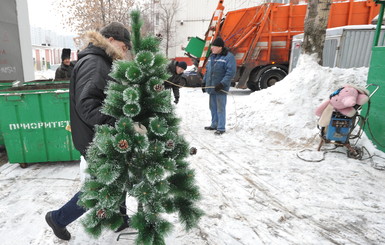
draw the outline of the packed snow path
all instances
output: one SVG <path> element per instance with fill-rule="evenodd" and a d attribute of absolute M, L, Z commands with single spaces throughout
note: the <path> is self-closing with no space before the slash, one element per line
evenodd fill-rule
<path fill-rule="evenodd" d="M 202 133 L 202 128 L 210 122 L 209 112 L 207 106 L 200 108 L 188 107 L 188 110 L 178 111 L 183 119 L 187 119 L 184 123 L 183 131 L 192 146 L 198 146 L 198 154 L 193 161 L 199 177 L 199 184 L 205 197 L 203 203 L 208 216 L 201 221 L 200 232 L 208 244 L 382 244 L 385 240 L 385 236 L 381 231 L 385 227 L 381 217 L 384 210 L 383 202 L 385 195 L 381 192 L 384 174 L 357 160 L 347 159 L 345 154 L 327 155 L 325 161 L 317 163 L 300 161 L 295 154 L 302 148 L 292 148 L 280 143 L 281 135 L 277 132 L 269 132 L 268 125 L 251 135 L 241 131 L 242 125 L 236 125 L 236 120 L 232 121 L 234 129 L 219 137 L 207 131 Z M 235 113 L 237 103 L 232 103 L 238 99 L 235 94 L 233 98 L 229 97 L 229 114 Z M 203 100 L 199 94 L 191 92 L 189 97 L 198 96 L 191 101 Z"/>
<path fill-rule="evenodd" d="M 385 195 L 383 191 L 385 183 L 384 172 L 372 168 L 369 161 L 360 161 L 347 158 L 345 154 L 330 153 L 325 156 L 325 160 L 321 162 L 307 162 L 299 159 L 296 154 L 304 148 L 315 149 L 310 155 L 318 157 L 321 153 L 315 151 L 318 143 L 315 130 L 303 144 L 299 143 L 283 134 L 284 130 L 272 128 L 270 122 L 260 122 L 248 121 L 245 109 L 250 98 L 247 91 L 235 91 L 228 98 L 228 129 L 224 135 L 215 136 L 212 131 L 206 131 L 202 128 L 210 124 L 210 113 L 208 109 L 208 95 L 203 93 L 198 89 L 181 89 L 181 102 L 176 106 L 178 115 L 182 118 L 181 131 L 190 144 L 198 149 L 197 155 L 189 157 L 191 167 L 195 169 L 202 196 L 200 203 L 206 214 L 200 222 L 199 227 L 187 233 L 183 231 L 181 225 L 176 224 L 174 230 L 166 240 L 167 244 L 180 245 L 206 245 L 311 244 L 385 244 Z M 85 234 L 79 220 L 67 227 L 73 236 L 70 242 L 58 241 L 44 221 L 44 216 L 47 211 L 58 208 L 71 197 L 79 188 L 78 164 L 69 163 L 31 164 L 27 169 L 22 169 L 16 164 L 6 164 L 0 167 L 0 236 L 4 245 L 19 245 L 74 244 L 78 245 L 117 244 L 135 244 L 124 237 L 116 242 L 118 234 L 107 230 L 100 239 L 95 240 Z M 130 211 L 135 210 L 135 203 L 128 198 Z M 288 130 L 286 123 L 282 121 L 282 128 Z M 270 114 L 271 119 L 282 111 Z M 168 219 L 177 220 L 173 215 Z M 346 149 L 339 149 L 344 153 Z"/>

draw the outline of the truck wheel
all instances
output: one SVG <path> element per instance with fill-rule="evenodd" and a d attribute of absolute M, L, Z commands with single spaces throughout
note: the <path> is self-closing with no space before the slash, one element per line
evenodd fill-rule
<path fill-rule="evenodd" d="M 255 71 L 252 71 L 249 77 L 249 79 L 247 83 L 247 87 L 252 91 L 254 92 L 255 91 L 260 90 L 260 88 L 258 78 L 258 70 L 253 70 Z"/>
<path fill-rule="evenodd" d="M 260 70 L 258 74 L 259 79 L 259 83 L 260 89 L 265 89 L 273 85 L 283 79 L 287 74 L 287 72 L 286 67 L 279 65 L 276 65 L 272 66 L 268 66 Z"/>
<path fill-rule="evenodd" d="M 247 87 L 252 91 L 254 92 L 254 91 L 258 90 L 258 89 L 255 83 L 253 82 L 248 81 L 247 83 Z"/>

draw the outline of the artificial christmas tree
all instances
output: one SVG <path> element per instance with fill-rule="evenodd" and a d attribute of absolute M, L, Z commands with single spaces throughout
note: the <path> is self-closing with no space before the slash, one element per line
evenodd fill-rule
<path fill-rule="evenodd" d="M 199 189 L 195 184 L 195 174 L 185 159 L 190 152 L 196 154 L 196 149 L 190 150 L 188 144 L 178 132 L 179 119 L 174 115 L 170 92 L 164 90 L 163 81 L 169 78 L 166 69 L 167 59 L 159 51 L 159 40 L 154 37 L 148 37 L 142 38 L 140 34 L 141 21 L 139 11 L 131 12 L 134 51 L 136 55 L 133 61 L 118 61 L 114 63 L 110 76 L 117 81 L 110 81 L 106 92 L 107 96 L 103 106 L 102 112 L 116 118 L 115 126 L 103 125 L 97 126 L 95 137 L 87 152 L 88 172 L 91 176 L 83 186 L 79 204 L 89 210 L 82 222 L 86 230 L 94 236 L 99 236 L 105 226 L 115 231 L 124 221 L 118 209 L 128 195 L 136 198 L 139 204 L 137 212 L 131 218 L 130 226 L 138 230 L 136 244 L 164 244 L 164 236 L 172 229 L 172 224 L 164 218 L 163 214 L 177 212 L 180 220 L 188 230 L 194 227 L 203 213 L 196 205 L 196 201 L 200 199 Z"/>

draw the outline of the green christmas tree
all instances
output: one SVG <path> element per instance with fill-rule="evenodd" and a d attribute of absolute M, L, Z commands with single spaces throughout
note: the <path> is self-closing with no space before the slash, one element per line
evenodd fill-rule
<path fill-rule="evenodd" d="M 163 82 L 169 75 L 166 70 L 167 60 L 159 51 L 159 40 L 153 36 L 142 38 L 140 32 L 142 23 L 138 11 L 133 11 L 131 15 L 134 51 L 136 55 L 133 61 L 115 61 L 110 76 L 118 82 L 109 82 L 106 92 L 107 96 L 102 109 L 102 113 L 115 117 L 116 121 L 115 126 L 103 125 L 97 126 L 95 136 L 87 152 L 87 160 L 89 165 L 87 171 L 91 176 L 83 185 L 79 204 L 88 210 L 83 222 L 86 231 L 95 236 L 99 236 L 104 228 L 116 229 L 124 222 L 119 209 L 127 194 L 137 199 L 139 205 L 136 213 L 131 217 L 130 226 L 138 230 L 136 244 L 165 244 L 164 237 L 172 228 L 172 224 L 164 218 L 165 214 L 177 212 L 179 219 L 187 231 L 195 226 L 204 212 L 195 205 L 200 198 L 199 190 L 195 182 L 195 174 L 185 159 L 189 155 L 190 151 L 188 144 L 178 132 L 179 126 L 179 119 L 175 116 L 171 102 L 171 93 L 164 89 Z"/>

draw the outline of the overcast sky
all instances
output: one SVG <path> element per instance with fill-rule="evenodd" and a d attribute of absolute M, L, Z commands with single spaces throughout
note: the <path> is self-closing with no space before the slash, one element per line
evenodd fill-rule
<path fill-rule="evenodd" d="M 63 26 L 61 23 L 61 13 L 56 10 L 54 5 L 57 0 L 27 0 L 28 4 L 29 16 L 31 26 L 35 26 L 53 30 L 59 33 L 63 33 Z"/>

